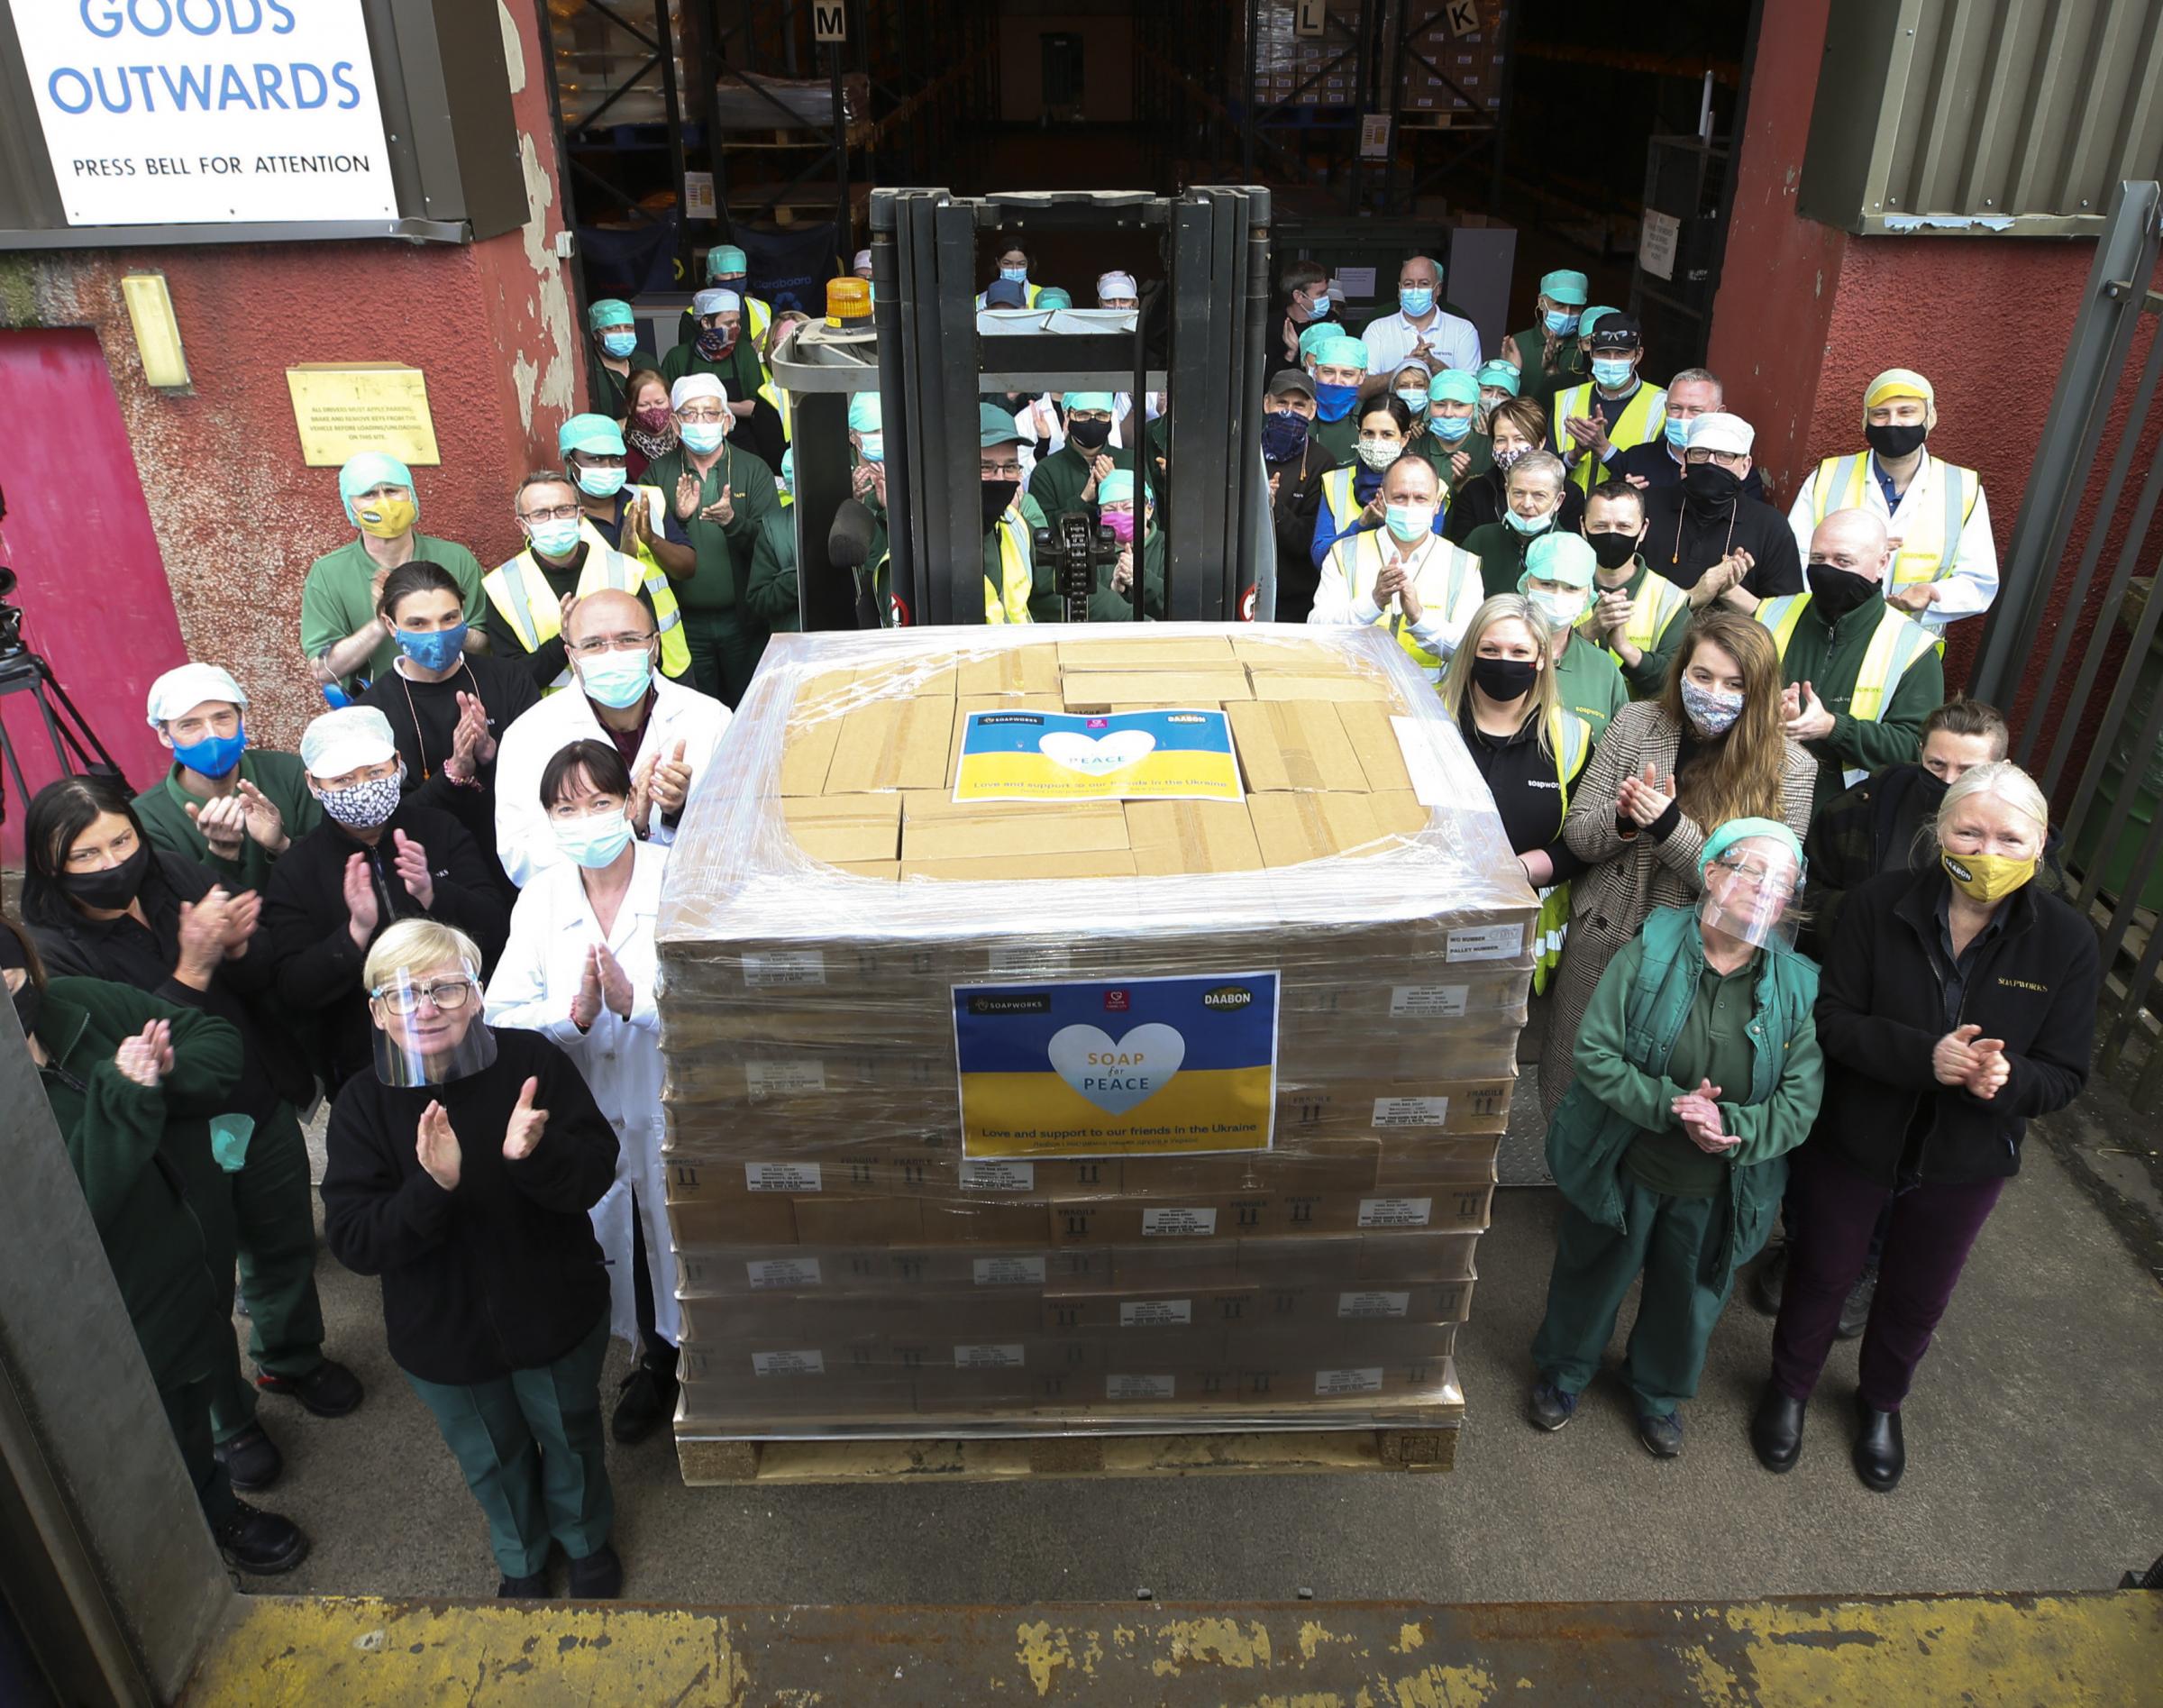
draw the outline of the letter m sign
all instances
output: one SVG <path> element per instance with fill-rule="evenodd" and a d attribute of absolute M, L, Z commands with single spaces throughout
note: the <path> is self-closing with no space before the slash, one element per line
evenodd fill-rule
<path fill-rule="evenodd" d="M 844 0 L 815 0 L 812 8 L 815 43 L 841 43 L 846 41 Z"/>

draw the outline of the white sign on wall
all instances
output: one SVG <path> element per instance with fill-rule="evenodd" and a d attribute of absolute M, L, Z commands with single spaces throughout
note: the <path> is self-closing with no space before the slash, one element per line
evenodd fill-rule
<path fill-rule="evenodd" d="M 71 225 L 320 222 L 397 217 L 397 210 L 360 0 L 9 0 L 64 210 Z"/>

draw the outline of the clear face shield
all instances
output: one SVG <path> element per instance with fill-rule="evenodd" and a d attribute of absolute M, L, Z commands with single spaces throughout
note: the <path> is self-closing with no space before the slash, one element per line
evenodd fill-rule
<path fill-rule="evenodd" d="M 425 966 L 395 968 L 369 991 L 376 1070 L 382 1083 L 400 1087 L 440 1085 L 477 1073 L 492 1064 L 497 1052 L 494 1035 L 484 1022 L 479 969 L 461 960 Z"/>
<path fill-rule="evenodd" d="M 1793 950 L 1803 884 L 1803 872 L 1788 845 L 1769 837 L 1742 839 L 1725 849 L 1703 871 L 1704 896 L 1698 914 L 1702 928 L 1754 946 L 1774 945 Z"/>

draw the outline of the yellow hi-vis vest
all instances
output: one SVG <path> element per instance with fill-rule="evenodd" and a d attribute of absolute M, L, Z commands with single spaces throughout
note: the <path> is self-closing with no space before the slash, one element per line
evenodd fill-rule
<path fill-rule="evenodd" d="M 669 510 L 668 500 L 659 488 L 648 486 L 627 486 L 621 490 L 635 503 L 644 505 L 651 529 L 655 536 L 663 536 Z M 619 543 L 612 548 L 588 515 L 580 515 L 580 535 L 591 548 L 622 550 L 621 541 L 628 532 L 628 509 L 625 510 L 625 526 L 619 530 Z M 649 547 L 640 541 L 634 551 L 623 554 L 635 558 L 652 578 L 665 578 L 665 572 Z"/>
<path fill-rule="evenodd" d="M 1539 910 L 1535 927 L 1535 964 L 1533 985 L 1536 993 L 1544 992 L 1562 953 L 1569 918 L 1570 884 L 1566 880 L 1538 891 Z M 1549 728 L 1549 745 L 1554 757 L 1563 814 L 1566 816 L 1570 787 L 1588 759 L 1593 742 L 1589 722 L 1577 715 L 1558 710 Z"/>
<path fill-rule="evenodd" d="M 1901 503 L 1914 496 L 1922 501 L 1912 506 L 1911 518 L 1899 531 L 1902 542 L 1894 558 L 1891 583 L 1895 588 L 1944 580 L 1958 568 L 1960 537 L 1980 496 L 1980 476 L 1976 470 L 1926 455 L 1916 479 L 1925 489 L 1918 495 L 1912 483 Z M 1878 484 L 1870 469 L 1871 452 L 1821 460 L 1815 472 L 1812 491 L 1813 523 L 1821 523 L 1831 511 L 1848 508 L 1869 509 L 1868 495 Z"/>
<path fill-rule="evenodd" d="M 1862 721 L 1877 722 L 1908 668 L 1925 652 L 1934 649 L 1937 641 L 1923 626 L 1894 607 L 1885 606 L 1863 655 L 1847 715 Z M 1805 592 L 1761 600 L 1755 615 L 1770 631 L 1783 662 L 1796 628 L 1813 595 Z M 1850 787 L 1868 775 L 1866 770 L 1850 768 L 1843 772 L 1846 783 Z"/>
<path fill-rule="evenodd" d="M 1032 308 L 1036 307 L 1042 287 L 1033 282 L 1026 282 L 1025 287 L 1026 307 Z M 987 307 L 986 292 L 978 292 L 974 299 L 974 308 L 981 310 Z"/>
<path fill-rule="evenodd" d="M 662 671 L 671 678 L 680 677 L 689 670 L 690 660 L 675 596 L 660 571 L 607 546 L 594 531 L 574 594 L 580 598 L 607 589 L 636 594 L 643 587 L 652 600 L 662 646 Z M 483 581 L 484 592 L 530 654 L 561 633 L 561 603 L 528 549 L 489 573 Z M 543 691 L 552 692 L 570 683 L 569 663 Z"/>
<path fill-rule="evenodd" d="M 1621 637 L 1642 653 L 1653 651 L 1673 620 L 1688 611 L 1688 596 L 1674 583 L 1656 572 L 1648 571 L 1632 599 L 1630 616 Z M 1620 664 L 1622 656 L 1614 648 L 1599 642 L 1597 630 L 1588 626 L 1581 626 L 1580 635 L 1592 639 Z M 1595 604 L 1602 589 L 1595 582 L 1593 591 Z"/>
<path fill-rule="evenodd" d="M 1480 559 L 1439 536 L 1431 536 L 1431 544 L 1422 545 L 1413 589 L 1423 607 L 1464 628 L 1484 598 Z M 1349 597 L 1355 601 L 1373 586 L 1385 566 L 1382 529 L 1369 529 L 1349 535 L 1331 548 L 1326 566 L 1343 577 Z M 1388 626 L 1404 651 L 1422 667 L 1430 680 L 1437 680 L 1447 655 L 1432 653 L 1422 647 L 1405 621 L 1384 611 L 1376 624 Z"/>
<path fill-rule="evenodd" d="M 1030 623 L 1029 601 L 1033 580 L 1028 524 L 1017 509 L 1011 507 L 999 517 L 998 527 L 1003 588 L 985 577 L 985 622 L 991 625 Z"/>
<path fill-rule="evenodd" d="M 1601 462 L 1588 452 L 1577 456 L 1575 442 L 1569 437 L 1565 424 L 1570 417 L 1591 418 L 1596 404 L 1604 411 L 1612 407 L 1611 401 L 1597 397 L 1595 383 L 1587 381 L 1558 392 L 1553 398 L 1551 423 L 1553 448 L 1570 467 L 1570 478 L 1583 492 L 1589 492 Z M 1666 389 L 1641 382 L 1618 417 L 1608 421 L 1605 429 L 1610 444 L 1619 452 L 1652 441 L 1664 434 Z"/>

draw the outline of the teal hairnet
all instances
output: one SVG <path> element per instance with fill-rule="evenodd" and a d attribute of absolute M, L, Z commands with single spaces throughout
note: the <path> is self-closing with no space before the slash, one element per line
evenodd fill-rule
<path fill-rule="evenodd" d="M 1339 333 L 1318 343 L 1312 355 L 1317 364 L 1355 368 L 1363 371 L 1370 370 L 1371 359 L 1367 346 L 1363 341 Z"/>
<path fill-rule="evenodd" d="M 1100 411 L 1109 414 L 1115 412 L 1116 404 L 1113 394 L 1108 391 L 1072 391 L 1063 394 L 1063 402 L 1069 414 L 1076 410 Z"/>
<path fill-rule="evenodd" d="M 597 331 L 605 326 L 630 324 L 634 324 L 634 315 L 627 302 L 614 298 L 604 298 L 590 304 L 588 315 L 589 329 Z"/>
<path fill-rule="evenodd" d="M 1516 364 L 1496 358 L 1486 362 L 1477 370 L 1476 379 L 1480 387 L 1501 389 L 1513 397 L 1520 395 L 1522 375 Z"/>
<path fill-rule="evenodd" d="M 362 452 L 350 459 L 339 470 L 338 484 L 342 505 L 349 520 L 358 525 L 352 504 L 353 498 L 383 484 L 401 486 L 415 495 L 416 525 L 419 511 L 417 489 L 408 467 L 397 459 L 379 452 Z"/>
<path fill-rule="evenodd" d="M 1748 839 L 1767 838 L 1782 843 L 1795 862 L 1799 873 L 1806 875 L 1807 864 L 1801 844 L 1785 823 L 1761 817 L 1742 817 L 1726 821 L 1707 836 L 1702 846 L 1699 863 L 1701 874 L 1721 854 L 1736 844 Z"/>
<path fill-rule="evenodd" d="M 877 392 L 859 392 L 851 395 L 847 411 L 847 425 L 850 430 L 862 434 L 876 433 L 882 430 L 882 403 Z"/>
<path fill-rule="evenodd" d="M 1463 370 L 1447 369 L 1433 375 L 1428 386 L 1429 402 L 1455 402 L 1477 406 L 1480 382 L 1474 373 Z"/>

